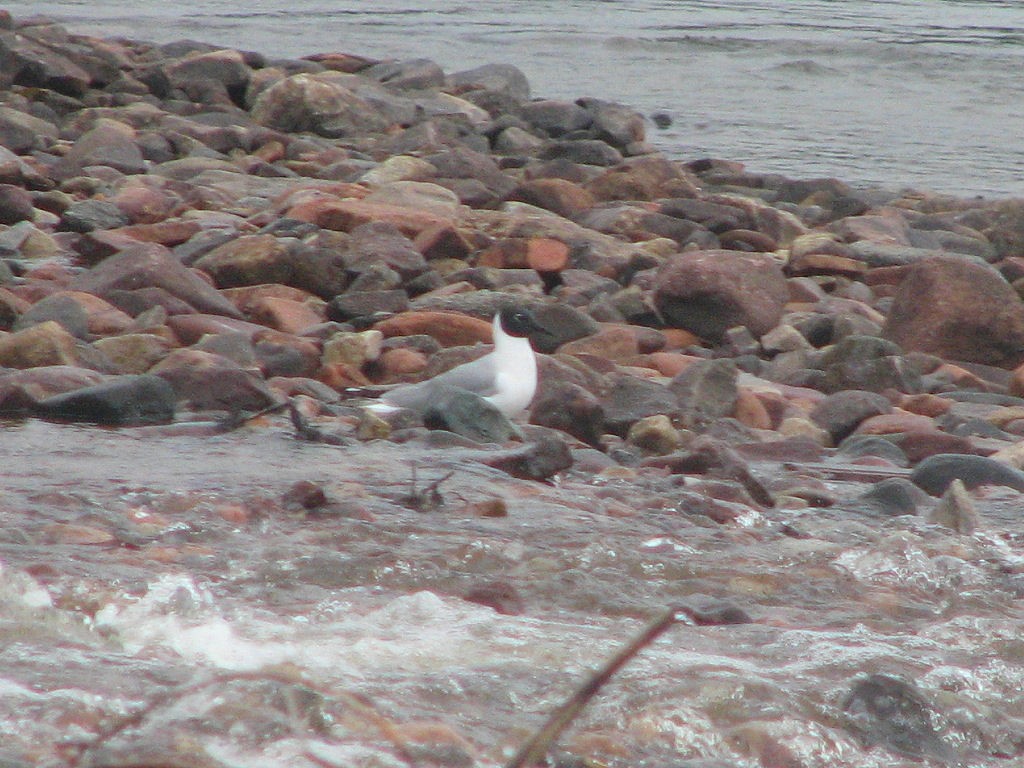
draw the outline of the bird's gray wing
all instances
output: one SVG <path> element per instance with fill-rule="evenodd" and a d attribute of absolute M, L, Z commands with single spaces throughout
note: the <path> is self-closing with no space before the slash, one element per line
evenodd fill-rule
<path fill-rule="evenodd" d="M 388 405 L 422 411 L 438 398 L 443 390 L 452 387 L 457 387 L 485 397 L 495 394 L 495 371 L 491 354 L 484 357 L 465 363 L 425 381 L 396 388 L 383 395 L 380 399 Z"/>

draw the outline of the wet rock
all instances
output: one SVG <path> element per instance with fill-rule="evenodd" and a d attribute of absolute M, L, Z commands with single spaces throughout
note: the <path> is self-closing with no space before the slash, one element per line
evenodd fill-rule
<path fill-rule="evenodd" d="M 599 399 L 604 412 L 605 427 L 610 433 L 625 437 L 631 425 L 643 418 L 661 414 L 672 415 L 680 411 L 677 399 L 670 389 L 655 382 L 624 374 L 613 374 L 608 377 L 610 386 L 607 393 Z"/>
<path fill-rule="evenodd" d="M 737 381 L 738 370 L 733 360 L 720 359 L 716 360 L 699 360 L 691 364 L 673 378 L 669 385 L 669 390 L 676 396 L 682 415 L 682 423 L 691 428 L 701 428 L 720 418 L 732 415 L 735 409 L 738 397 Z"/>
<path fill-rule="evenodd" d="M 11 225 L 23 221 L 32 221 L 35 216 L 35 210 L 32 198 L 27 191 L 18 186 L 7 184 L 0 184 L 0 225 Z"/>
<path fill-rule="evenodd" d="M 932 509 L 928 516 L 929 522 L 948 528 L 957 533 L 971 535 L 977 529 L 980 517 L 977 509 L 961 480 L 955 478 L 946 489 L 937 505 Z"/>
<path fill-rule="evenodd" d="M 368 102 L 344 86 L 326 77 L 302 73 L 286 78 L 270 86 L 258 96 L 251 110 L 253 120 L 268 127 L 287 132 L 310 132 L 333 138 L 361 135 L 381 131 L 387 127 L 387 121 L 381 113 Z"/>
<path fill-rule="evenodd" d="M 688 330 L 715 343 L 721 341 L 727 330 L 736 326 L 745 326 L 758 338 L 777 325 L 788 297 L 785 277 L 773 260 L 766 256 L 727 251 L 702 251 L 671 258 L 656 274 L 653 298 L 655 306 L 668 325 Z"/>
<path fill-rule="evenodd" d="M 604 421 L 604 411 L 598 398 L 582 386 L 569 382 L 560 381 L 548 384 L 542 376 L 530 415 L 530 423 L 563 431 L 592 446 L 598 446 L 605 430 Z"/>
<path fill-rule="evenodd" d="M 423 421 L 427 428 L 445 430 L 480 442 L 504 443 L 516 435 L 516 428 L 500 410 L 490 403 L 474 393 L 455 387 L 443 388 L 423 412 Z"/>
<path fill-rule="evenodd" d="M 750 623 L 754 620 L 745 610 L 731 603 L 702 594 L 695 594 L 687 597 L 685 602 L 679 604 L 678 609 L 687 616 L 698 626 L 720 626 Z"/>
<path fill-rule="evenodd" d="M 907 479 L 901 478 L 887 478 L 876 483 L 866 492 L 857 499 L 857 507 L 866 506 L 872 510 L 887 516 L 916 515 L 919 508 L 923 507 L 928 500 L 928 496 L 919 488 Z"/>
<path fill-rule="evenodd" d="M 1024 493 L 1024 472 L 984 456 L 953 454 L 938 454 L 929 457 L 917 465 L 911 473 L 911 480 L 931 495 L 937 496 L 945 492 L 953 481 L 959 479 L 967 489 L 971 489 L 986 485 L 1005 486 Z"/>
<path fill-rule="evenodd" d="M 40 401 L 33 410 L 36 415 L 46 419 L 123 426 L 166 423 L 173 420 L 175 413 L 176 398 L 173 388 L 158 376 L 144 374 L 119 376 L 99 384 L 58 395 Z"/>
<path fill-rule="evenodd" d="M 76 340 L 63 326 L 52 320 L 48 320 L 0 338 L 0 366 L 23 369 L 45 366 L 79 365 L 79 357 L 76 351 Z"/>
<path fill-rule="evenodd" d="M 183 265 L 161 246 L 147 244 L 135 246 L 109 258 L 73 280 L 70 287 L 75 290 L 93 293 L 104 298 L 116 291 L 136 291 L 143 288 L 159 288 L 199 311 L 239 318 L 240 312 L 207 282 Z"/>
<path fill-rule="evenodd" d="M 674 473 L 708 475 L 714 478 L 732 481 L 740 484 L 753 502 L 772 508 L 775 502 L 765 485 L 756 477 L 740 454 L 720 441 L 707 435 L 702 435 L 694 440 L 686 451 L 662 457 L 655 457 L 647 459 L 643 462 L 644 466 L 665 468 Z"/>
<path fill-rule="evenodd" d="M 224 410 L 233 412 L 261 410 L 277 402 L 276 396 L 260 377 L 221 356 L 196 350 L 180 349 L 173 352 L 151 369 L 151 373 L 156 374 L 171 384 L 178 400 L 184 402 L 191 408 L 197 410 Z"/>
<path fill-rule="evenodd" d="M 830 395 L 818 403 L 810 413 L 811 419 L 829 432 L 835 445 L 839 443 L 854 431 L 862 421 L 872 416 L 891 413 L 892 405 L 888 398 L 880 394 L 856 390 L 844 390 Z"/>
<path fill-rule="evenodd" d="M 876 458 L 891 462 L 894 466 L 905 467 L 909 463 L 906 455 L 899 446 L 890 440 L 875 435 L 853 434 L 842 441 L 837 447 L 835 455 L 852 461 L 866 457 Z"/>
<path fill-rule="evenodd" d="M 498 613 L 504 615 L 521 615 L 525 609 L 525 601 L 517 589 L 510 583 L 503 581 L 491 581 L 478 584 L 469 589 L 464 596 L 465 600 L 492 608 Z"/>
<path fill-rule="evenodd" d="M 992 267 L 959 258 L 944 256 L 925 260 L 909 268 L 896 293 L 883 331 L 884 335 L 906 349 L 927 352 L 948 360 L 961 360 L 999 366 L 1014 367 L 1024 362 L 1024 304 L 1009 283 Z"/>
<path fill-rule="evenodd" d="M 519 449 L 495 454 L 489 454 L 482 458 L 483 463 L 521 479 L 544 481 L 572 466 L 572 454 L 567 444 L 562 440 L 553 436 L 546 436 Z"/>
<path fill-rule="evenodd" d="M 105 377 L 99 372 L 79 367 L 66 365 L 42 366 L 22 370 L 10 369 L 0 374 L 0 413 L 19 416 L 28 415 L 33 407 L 39 402 L 49 397 L 101 383 Z"/>
<path fill-rule="evenodd" d="M 843 708 L 850 719 L 850 727 L 869 747 L 880 745 L 895 752 L 915 759 L 930 758 L 949 763 L 956 759 L 955 751 L 937 733 L 933 725 L 932 708 L 915 686 L 898 679 L 884 674 L 873 674 L 856 682 L 843 701 Z"/>

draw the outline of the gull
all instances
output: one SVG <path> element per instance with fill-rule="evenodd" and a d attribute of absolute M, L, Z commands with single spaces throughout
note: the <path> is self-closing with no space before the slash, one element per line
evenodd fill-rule
<path fill-rule="evenodd" d="M 514 417 L 527 408 L 534 397 L 537 385 L 537 361 L 528 337 L 531 331 L 542 330 L 528 310 L 520 307 L 505 307 L 495 315 L 492 322 L 494 349 L 480 358 L 460 365 L 423 382 L 396 387 L 383 394 L 378 401 L 368 406 L 369 410 L 381 414 L 405 408 L 423 412 L 454 388 L 472 392 L 493 405 L 507 417 Z"/>

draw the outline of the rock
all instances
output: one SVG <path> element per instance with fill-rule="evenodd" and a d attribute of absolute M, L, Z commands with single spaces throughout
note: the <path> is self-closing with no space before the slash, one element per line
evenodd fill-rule
<path fill-rule="evenodd" d="M 608 377 L 610 386 L 608 393 L 599 399 L 604 412 L 606 429 L 611 433 L 624 437 L 633 424 L 643 418 L 660 414 L 673 415 L 679 411 L 679 406 L 676 396 L 666 387 L 655 382 L 623 374 L 613 374 Z"/>
<path fill-rule="evenodd" d="M 478 442 L 503 443 L 511 439 L 516 433 L 516 428 L 498 408 L 474 393 L 455 387 L 439 388 L 436 399 L 423 412 L 423 423 L 429 428 L 449 431 Z"/>
<path fill-rule="evenodd" d="M 833 393 L 845 390 L 864 390 L 877 393 L 891 388 L 909 394 L 922 392 L 922 379 L 919 371 L 907 357 L 903 356 L 900 347 L 890 341 L 872 336 L 851 335 L 822 350 L 818 363 L 825 375 L 821 386 L 824 391 Z"/>
<path fill-rule="evenodd" d="M 133 426 L 164 423 L 174 420 L 176 399 L 173 388 L 158 376 L 144 374 L 119 376 L 98 384 L 51 397 L 39 402 L 33 410 L 36 416 L 49 419 L 120 426 Z"/>
<path fill-rule="evenodd" d="M 565 441 L 553 436 L 546 436 L 519 449 L 495 454 L 489 454 L 481 458 L 483 463 L 521 479 L 544 481 L 571 467 L 573 462 L 571 451 Z"/>
<path fill-rule="evenodd" d="M 151 369 L 151 373 L 156 374 L 171 384 L 178 400 L 187 403 L 190 408 L 197 410 L 224 410 L 234 413 L 245 411 L 257 411 L 276 403 L 277 399 L 272 390 L 255 374 L 218 355 L 196 350 L 180 349 L 174 351 Z"/>
<path fill-rule="evenodd" d="M 894 466 L 901 467 L 907 466 L 909 462 L 905 454 L 900 447 L 890 440 L 875 435 L 853 434 L 842 441 L 836 448 L 836 457 L 846 459 L 854 462 L 865 457 L 877 458 L 889 462 Z"/>
<path fill-rule="evenodd" d="M 567 218 L 573 218 L 593 207 L 597 202 L 595 197 L 582 186 L 561 178 L 543 178 L 524 181 L 509 193 L 507 200 L 523 202 L 548 210 Z"/>
<path fill-rule="evenodd" d="M 121 210 L 118 206 L 111 202 L 92 198 L 73 203 L 61 214 L 60 229 L 67 231 L 83 233 L 95 230 L 107 230 L 125 226 L 130 223 L 130 219 Z"/>
<path fill-rule="evenodd" d="M 19 155 L 29 154 L 33 149 L 43 149 L 58 137 L 59 131 L 56 125 L 49 121 L 14 108 L 10 106 L 0 106 L 0 145 Z"/>
<path fill-rule="evenodd" d="M 738 396 L 737 382 L 738 370 L 734 362 L 727 359 L 695 361 L 674 377 L 668 387 L 677 399 L 682 415 L 682 423 L 688 427 L 705 428 L 713 421 L 733 414 Z"/>
<path fill-rule="evenodd" d="M 19 317 L 12 329 L 17 331 L 46 322 L 56 322 L 69 333 L 79 339 L 86 339 L 89 335 L 88 320 L 87 313 L 73 297 L 58 293 L 46 297 L 35 304 L 27 311 Z"/>
<path fill-rule="evenodd" d="M 666 415 L 660 414 L 643 418 L 636 422 L 630 427 L 626 437 L 627 442 L 638 447 L 647 454 L 662 455 L 669 454 L 683 447 L 683 439 L 680 433 Z"/>
<path fill-rule="evenodd" d="M 21 221 L 0 233 L 0 255 L 13 255 L 26 260 L 40 260 L 50 258 L 59 254 L 61 250 L 54 237 L 38 228 L 30 221 Z"/>
<path fill-rule="evenodd" d="M 328 319 L 341 322 L 357 318 L 370 316 L 377 313 L 390 314 L 398 314 L 409 310 L 409 299 L 404 290 L 395 289 L 390 290 L 348 291 L 333 298 L 328 304 L 326 310 Z"/>
<path fill-rule="evenodd" d="M 398 226 L 383 221 L 364 224 L 352 230 L 348 250 L 343 256 L 345 268 L 354 273 L 363 273 L 375 265 L 379 265 L 394 271 L 404 280 L 409 280 L 430 270 L 423 256 L 408 237 L 403 234 Z M 352 290 L 369 290 L 369 286 L 359 286 L 359 277 L 351 286 Z"/>
<path fill-rule="evenodd" d="M 6 336 L 0 336 L 0 366 L 23 369 L 45 366 L 77 366 L 79 362 L 75 338 L 57 322 L 50 320 L 29 327 Z"/>
<path fill-rule="evenodd" d="M 785 277 L 771 257 L 728 251 L 700 251 L 670 258 L 656 273 L 653 297 L 655 307 L 669 326 L 686 329 L 712 342 L 720 342 L 729 328 L 744 325 L 758 338 L 778 325 L 788 294 Z"/>
<path fill-rule="evenodd" d="M 751 471 L 748 464 L 737 452 L 718 440 L 707 435 L 702 435 L 694 440 L 686 452 L 646 459 L 643 466 L 660 467 L 668 469 L 674 473 L 697 474 L 706 474 L 714 478 L 735 482 L 740 484 L 753 502 L 768 507 L 774 507 L 774 500 L 764 485 Z"/>
<path fill-rule="evenodd" d="M 126 374 L 143 374 L 167 355 L 171 348 L 170 343 L 165 339 L 149 333 L 129 333 L 100 339 L 92 343 L 115 365 L 119 372 Z"/>
<path fill-rule="evenodd" d="M 105 260 L 72 281 L 70 288 L 106 298 L 119 291 L 135 291 L 145 288 L 159 288 L 199 311 L 239 318 L 242 314 L 213 287 L 174 258 L 166 248 L 151 244 L 133 246 Z"/>
<path fill-rule="evenodd" d="M 903 478 L 887 478 L 876 483 L 858 498 L 858 508 L 865 505 L 872 510 L 887 516 L 916 515 L 919 508 L 928 500 L 928 496 L 919 488 L 911 482 Z"/>
<path fill-rule="evenodd" d="M 295 270 L 292 257 L 285 241 L 270 234 L 255 234 L 234 239 L 214 249 L 194 262 L 194 267 L 208 273 L 220 288 L 277 283 L 289 284 Z"/>
<path fill-rule="evenodd" d="M 933 496 L 942 495 L 953 481 L 959 479 L 967 489 L 971 489 L 986 485 L 1005 486 L 1024 493 L 1024 472 L 992 459 L 975 455 L 949 454 L 938 454 L 929 457 L 918 464 L 911 473 L 911 480 L 921 488 Z"/>
<path fill-rule="evenodd" d="M 510 64 L 488 64 L 471 69 L 460 71 L 449 75 L 448 82 L 462 91 L 480 89 L 505 95 L 515 101 L 521 102 L 529 99 L 530 89 L 528 80 L 520 69 Z"/>
<path fill-rule="evenodd" d="M 196 101 L 207 101 L 199 97 L 195 90 L 196 83 L 214 83 L 220 86 L 228 103 L 243 104 L 245 92 L 250 80 L 251 71 L 245 62 L 243 54 L 236 50 L 225 49 L 215 51 L 193 53 L 171 63 L 164 68 L 170 82 L 174 87 L 184 90 Z"/>
<path fill-rule="evenodd" d="M 36 215 L 31 195 L 21 187 L 9 184 L 0 184 L 0 225 L 12 225 L 22 221 L 32 221 Z"/>
<path fill-rule="evenodd" d="M 417 58 L 400 61 L 386 61 L 378 63 L 360 71 L 360 76 L 371 78 L 390 87 L 402 90 L 420 90 L 443 87 L 445 80 L 445 75 L 440 66 L 432 60 L 424 58 Z"/>
<path fill-rule="evenodd" d="M 253 120 L 265 126 L 286 132 L 309 132 L 332 138 L 359 136 L 384 130 L 387 126 L 387 120 L 374 106 L 347 88 L 327 77 L 302 73 L 288 77 L 270 86 L 258 96 L 251 110 Z"/>
<path fill-rule="evenodd" d="M 590 356 L 621 363 L 626 363 L 637 358 L 639 354 L 639 347 L 636 334 L 630 327 L 623 325 L 605 325 L 595 333 L 563 344 L 557 349 L 560 353 L 579 356 Z"/>
<path fill-rule="evenodd" d="M 595 139 L 593 140 L 554 141 L 548 143 L 538 156 L 544 160 L 553 160 L 560 159 L 580 164 L 607 167 L 614 166 L 622 162 L 623 158 L 621 153 L 604 141 Z"/>
<path fill-rule="evenodd" d="M 645 129 L 643 116 L 631 108 L 624 105 L 593 98 L 583 98 L 576 102 L 593 116 L 591 128 L 598 138 L 616 147 L 622 147 L 642 143 L 645 139 Z"/>
<path fill-rule="evenodd" d="M 448 312 L 420 311 L 409 311 L 375 324 L 374 328 L 382 333 L 386 337 L 420 335 L 424 334 L 432 337 L 446 347 L 462 346 L 480 342 L 491 343 L 491 322 L 459 314 Z"/>
<path fill-rule="evenodd" d="M 147 168 L 146 162 L 135 139 L 135 130 L 128 125 L 108 118 L 100 118 L 90 130 L 80 136 L 61 160 L 61 166 L 67 176 L 79 175 L 82 169 L 91 166 L 107 166 L 126 174 L 141 174 L 146 172 Z"/>
<path fill-rule="evenodd" d="M 597 397 L 582 386 L 570 382 L 560 381 L 548 384 L 549 377 L 542 376 L 530 415 L 530 423 L 562 431 L 592 446 L 599 446 L 601 437 L 604 433 L 604 411 Z"/>
<path fill-rule="evenodd" d="M 959 534 L 970 535 L 977 529 L 980 517 L 978 511 L 961 480 L 955 478 L 946 489 L 937 505 L 932 509 L 928 516 L 929 522 L 948 528 Z"/>
<path fill-rule="evenodd" d="M 12 416 L 28 416 L 37 403 L 51 396 L 101 383 L 106 376 L 96 371 L 68 365 L 43 366 L 21 370 L 10 369 L 0 375 L 0 413 Z"/>
<path fill-rule="evenodd" d="M 913 685 L 887 675 L 873 674 L 856 682 L 843 701 L 843 708 L 850 719 L 849 727 L 856 732 L 868 747 L 880 744 L 896 753 L 916 759 L 931 758 L 945 765 L 957 762 L 955 752 L 935 730 L 932 708 Z"/>
<path fill-rule="evenodd" d="M 905 349 L 930 353 L 947 360 L 959 360 L 1013 368 L 1024 362 L 1024 304 L 1009 283 L 992 267 L 960 258 L 945 256 L 925 260 L 909 268 L 896 293 L 882 333 Z"/>
<path fill-rule="evenodd" d="M 452 226 L 451 220 L 447 217 L 424 211 L 420 211 L 401 206 L 389 205 L 353 199 L 338 200 L 326 199 L 317 199 L 296 204 L 285 213 L 290 218 L 311 222 L 324 229 L 349 232 L 362 225 L 376 222 L 390 224 L 408 237 L 415 238 L 426 230 L 441 226 Z"/>
<path fill-rule="evenodd" d="M 830 433 L 834 444 L 838 444 L 854 431 L 862 421 L 872 416 L 891 413 L 892 405 L 888 398 L 880 394 L 858 390 L 842 390 L 826 397 L 818 403 L 810 413 L 811 419 Z"/>
<path fill-rule="evenodd" d="M 554 100 L 540 100 L 523 105 L 519 110 L 519 116 L 535 129 L 552 137 L 558 137 L 576 131 L 588 128 L 594 120 L 591 113 L 573 102 Z"/>

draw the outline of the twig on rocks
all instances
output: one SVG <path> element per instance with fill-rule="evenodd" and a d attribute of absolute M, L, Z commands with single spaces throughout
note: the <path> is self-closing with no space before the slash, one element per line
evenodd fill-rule
<path fill-rule="evenodd" d="M 428 484 L 421 491 L 417 487 L 417 480 L 416 465 L 413 463 L 410 484 L 410 492 L 402 500 L 404 504 L 415 511 L 424 512 L 433 512 L 444 506 L 444 500 L 439 490 L 440 486 L 455 474 L 454 469 L 440 478 Z"/>
<path fill-rule="evenodd" d="M 634 639 L 587 679 L 568 699 L 551 714 L 539 730 L 524 744 L 510 761 L 506 763 L 505 768 L 520 768 L 537 764 L 549 750 L 551 746 L 559 736 L 577 717 L 582 710 L 605 683 L 644 648 L 650 644 L 683 616 L 692 620 L 690 609 L 683 607 L 672 607 L 647 625 Z"/>

